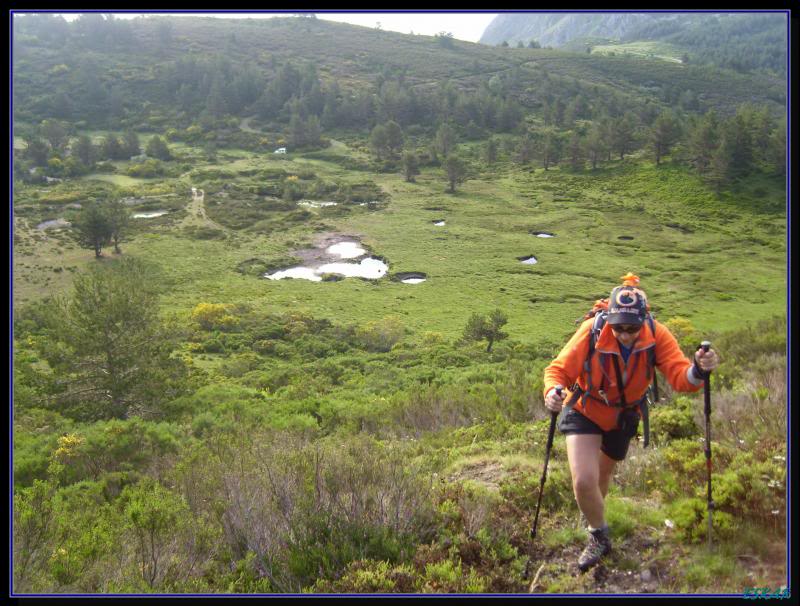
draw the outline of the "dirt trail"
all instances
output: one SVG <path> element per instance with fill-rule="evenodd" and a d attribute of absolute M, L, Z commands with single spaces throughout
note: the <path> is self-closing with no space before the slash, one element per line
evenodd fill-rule
<path fill-rule="evenodd" d="M 259 134 L 263 134 L 263 131 L 254 129 L 250 126 L 250 121 L 256 116 L 251 116 L 242 119 L 239 126 L 240 130 L 247 132 Z"/>
<path fill-rule="evenodd" d="M 204 196 L 204 191 L 200 189 L 195 190 L 193 187 L 192 198 L 187 208 L 187 215 L 181 223 L 181 227 L 194 226 L 211 227 L 225 231 L 223 226 L 208 218 L 205 207 Z"/>

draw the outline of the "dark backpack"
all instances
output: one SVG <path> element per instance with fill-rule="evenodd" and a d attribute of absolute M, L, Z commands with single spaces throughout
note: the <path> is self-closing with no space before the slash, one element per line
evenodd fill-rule
<path fill-rule="evenodd" d="M 608 303 L 608 298 L 596 300 L 590 311 L 581 318 L 575 321 L 577 325 L 588 319 L 595 318 L 590 333 L 589 348 L 584 367 L 590 380 L 589 374 L 591 359 L 594 354 L 596 343 L 600 333 L 605 325 L 607 319 Z M 659 401 L 659 392 L 656 372 L 655 369 L 656 365 L 655 346 L 648 351 L 648 372 L 652 377 L 652 381 L 651 386 L 654 403 Z M 647 321 L 650 327 L 652 333 L 655 337 L 655 325 L 653 315 L 650 313 L 648 304 Z"/>
<path fill-rule="evenodd" d="M 590 333 L 588 353 L 584 365 L 584 370 L 587 376 L 588 388 L 585 393 L 584 397 L 592 390 L 591 379 L 591 359 L 595 352 L 596 343 L 599 335 L 606 323 L 608 311 L 608 299 L 601 299 L 596 301 L 591 310 L 575 323 L 580 323 L 588 319 L 594 318 Z M 643 447 L 647 447 L 649 443 L 649 403 L 659 402 L 659 394 L 656 370 L 656 363 L 655 346 L 648 351 L 648 374 L 653 378 L 646 395 L 639 404 L 642 415 L 644 440 Z M 655 337 L 655 324 L 653 316 L 650 312 L 648 307 L 648 312 L 646 318 L 652 333 Z M 619 368 L 615 359 L 615 368 L 618 374 L 618 379 L 621 384 L 621 377 L 619 373 Z"/>

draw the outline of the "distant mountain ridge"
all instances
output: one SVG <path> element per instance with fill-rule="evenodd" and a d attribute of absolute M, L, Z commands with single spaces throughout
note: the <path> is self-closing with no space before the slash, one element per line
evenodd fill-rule
<path fill-rule="evenodd" d="M 660 16 L 642 13 L 586 14 L 541 13 L 537 14 L 526 13 L 500 14 L 487 27 L 480 40 L 481 43 L 493 45 L 500 44 L 505 41 L 513 45 L 520 41 L 526 44 L 533 39 L 543 46 L 561 47 L 574 39 L 588 36 L 620 39 L 633 28 Z"/>
<path fill-rule="evenodd" d="M 499 15 L 487 27 L 480 40 L 482 44 L 495 45 L 506 43 L 512 46 L 536 42 L 540 45 L 573 50 L 591 49 L 592 44 L 621 44 L 646 41 L 667 43 L 681 49 L 692 63 L 711 64 L 740 71 L 766 70 L 779 74 L 786 74 L 787 52 L 787 15 L 783 13 L 685 13 L 507 13 Z"/>

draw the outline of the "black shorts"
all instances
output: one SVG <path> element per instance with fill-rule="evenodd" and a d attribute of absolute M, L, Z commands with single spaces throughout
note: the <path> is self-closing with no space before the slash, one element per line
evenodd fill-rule
<path fill-rule="evenodd" d="M 559 418 L 558 428 L 560 432 L 566 435 L 573 434 L 593 434 L 602 435 L 602 441 L 601 450 L 610 458 L 617 461 L 621 461 L 625 459 L 631 439 L 636 433 L 638 426 L 638 419 L 630 431 L 623 431 L 619 429 L 604 431 L 596 424 L 574 408 L 570 407 L 563 410 Z"/>

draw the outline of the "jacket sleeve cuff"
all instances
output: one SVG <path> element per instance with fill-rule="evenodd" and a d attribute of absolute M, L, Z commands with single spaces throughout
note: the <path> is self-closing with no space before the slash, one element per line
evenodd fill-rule
<path fill-rule="evenodd" d="M 698 372 L 694 365 L 691 365 L 687 370 L 686 375 L 688 380 L 692 385 L 697 386 L 704 384 L 704 379 Z"/>

